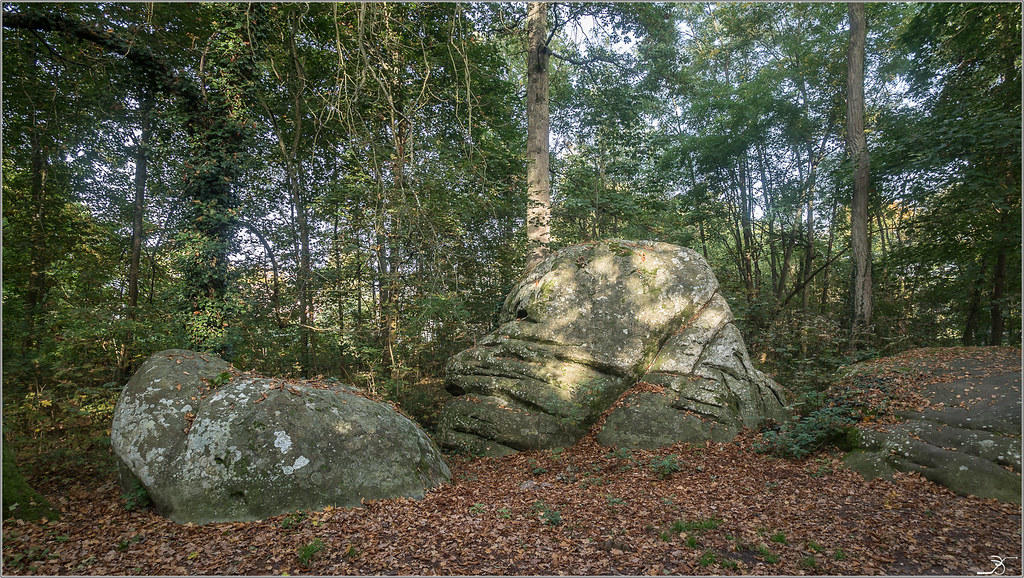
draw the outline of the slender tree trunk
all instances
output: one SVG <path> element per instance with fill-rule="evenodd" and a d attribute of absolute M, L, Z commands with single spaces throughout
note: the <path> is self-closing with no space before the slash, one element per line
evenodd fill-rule
<path fill-rule="evenodd" d="M 148 176 L 148 149 L 150 138 L 150 116 L 152 108 L 152 102 L 149 90 L 143 89 L 140 106 L 140 136 L 135 157 L 134 194 L 131 251 L 127 284 L 128 293 L 127 304 L 127 318 L 130 323 L 125 335 L 116 370 L 114 382 L 119 383 L 131 370 L 131 358 L 134 351 L 134 324 L 138 318 L 139 281 L 143 235 L 143 224 L 145 208 L 146 184 Z"/>
<path fill-rule="evenodd" d="M 755 289 L 753 247 L 754 240 L 752 226 L 752 202 L 748 184 L 746 160 L 739 161 L 738 172 L 740 203 L 740 222 L 742 238 L 741 253 L 741 271 L 745 285 L 747 303 L 753 303 L 755 296 Z"/>
<path fill-rule="evenodd" d="M 1004 329 L 1004 323 L 1001 306 L 1004 295 L 1007 270 L 1007 257 L 1005 252 L 1001 251 L 997 256 L 994 277 L 993 288 L 991 296 L 991 332 L 989 344 L 992 346 L 997 346 L 1002 345 L 1002 341 Z"/>
<path fill-rule="evenodd" d="M 854 261 L 852 296 L 853 300 L 853 312 L 851 328 L 851 352 L 855 351 L 858 339 L 869 331 L 872 319 L 871 247 L 868 224 L 869 170 L 869 160 L 864 129 L 864 66 L 866 35 L 865 7 L 863 3 L 849 3 L 848 8 L 850 23 L 850 38 L 847 56 L 847 146 L 854 166 L 853 193 L 851 211 L 851 245 Z"/>
<path fill-rule="evenodd" d="M 981 286 L 985 271 L 984 263 L 982 263 L 982 269 L 977 275 L 972 283 L 971 292 L 971 297 L 965 322 L 964 332 L 961 340 L 962 344 L 966 346 L 975 345 L 977 338 L 977 330 L 981 313 L 981 305 L 982 295 Z"/>
<path fill-rule="evenodd" d="M 48 265 L 45 253 L 46 201 L 46 185 L 47 161 L 39 137 L 40 128 L 34 106 L 30 116 L 29 140 L 31 149 L 30 167 L 31 175 L 30 192 L 32 203 L 32 214 L 30 238 L 32 242 L 29 251 L 29 281 L 26 296 L 28 329 L 26 347 L 30 349 L 35 347 L 38 321 L 42 316 L 47 288 L 47 279 L 46 270 Z"/>
<path fill-rule="evenodd" d="M 805 256 L 804 269 L 805 275 L 810 275 L 813 267 L 813 263 L 815 256 L 815 249 L 814 244 L 815 240 L 814 231 L 815 223 L 813 197 L 813 192 L 810 192 L 812 198 L 808 199 L 806 207 L 807 213 L 806 221 L 807 225 L 806 244 L 807 244 Z M 804 287 L 802 297 L 802 307 L 806 312 L 809 308 L 811 287 L 811 283 L 807 282 Z"/>
<path fill-rule="evenodd" d="M 795 247 L 797 235 L 797 230 L 792 230 L 786 236 L 786 242 L 783 253 L 783 257 L 779 271 L 779 278 L 777 288 L 777 297 L 781 298 L 785 291 L 785 287 L 788 280 L 793 247 Z"/>
<path fill-rule="evenodd" d="M 528 46 L 527 71 L 527 173 L 528 195 L 527 220 L 527 268 L 533 268 L 548 254 L 550 239 L 550 187 L 549 164 L 549 54 L 546 44 L 547 22 L 547 4 L 543 2 L 530 2 L 528 6 L 527 26 Z"/>
<path fill-rule="evenodd" d="M 705 261 L 709 260 L 709 256 L 708 252 L 706 236 L 703 220 L 698 222 L 698 227 L 700 238 L 702 251 Z"/>
<path fill-rule="evenodd" d="M 829 234 L 826 250 L 825 262 L 830 264 L 834 243 L 836 224 L 836 218 L 837 200 L 833 196 L 830 213 Z M 830 268 L 826 268 L 823 272 L 821 302 L 820 301 L 821 310 L 824 311 L 828 305 L 829 279 Z"/>

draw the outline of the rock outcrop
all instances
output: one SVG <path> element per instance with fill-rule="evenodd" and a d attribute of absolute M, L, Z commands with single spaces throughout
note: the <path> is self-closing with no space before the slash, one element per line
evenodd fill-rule
<path fill-rule="evenodd" d="M 930 407 L 920 411 L 898 411 L 899 423 L 886 425 L 883 432 L 865 427 L 860 430 L 859 447 L 846 457 L 846 464 L 867 479 L 892 477 L 895 472 L 915 472 L 960 494 L 996 499 L 1020 505 L 1022 501 L 1021 382 L 1019 349 L 978 348 L 982 353 L 965 350 L 958 356 L 951 356 L 945 369 L 907 362 L 916 371 L 924 370 L 934 377 L 921 390 Z"/>
<path fill-rule="evenodd" d="M 450 471 L 434 444 L 422 430 L 388 405 L 361 396 L 357 390 L 339 385 L 277 380 L 238 373 L 216 356 L 183 350 L 165 350 L 150 357 L 127 384 L 116 406 L 111 433 L 112 446 L 122 466 L 122 485 L 142 484 L 159 512 L 177 522 L 203 523 L 260 519 L 300 509 L 318 509 L 329 505 L 358 506 L 362 501 L 403 496 L 422 498 L 425 490 L 450 480 Z"/>
<path fill-rule="evenodd" d="M 453 356 L 447 368 L 446 387 L 457 397 L 446 405 L 439 420 L 439 442 L 445 446 L 484 455 L 501 455 L 523 450 L 568 446 L 577 441 L 622 394 L 639 382 L 650 384 L 652 391 L 635 394 L 610 415 L 597 438 L 602 444 L 629 447 L 656 447 L 682 441 L 731 438 L 741 427 L 758 428 L 765 419 L 785 419 L 780 388 L 753 367 L 711 267 L 694 251 L 666 243 L 608 240 L 560 249 L 527 273 L 506 298 L 498 329 L 479 340 L 477 346 Z"/>

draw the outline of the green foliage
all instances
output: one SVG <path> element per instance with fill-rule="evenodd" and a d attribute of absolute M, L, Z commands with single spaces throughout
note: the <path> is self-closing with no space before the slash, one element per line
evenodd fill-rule
<path fill-rule="evenodd" d="M 770 564 L 777 564 L 780 560 L 780 556 L 774 553 L 763 544 L 757 546 L 755 550 L 763 559 L 766 562 Z"/>
<path fill-rule="evenodd" d="M 558 526 L 562 525 L 563 521 L 561 514 L 559 511 L 549 506 L 542 501 L 535 501 L 532 508 L 540 515 L 538 517 L 543 525 Z"/>
<path fill-rule="evenodd" d="M 702 568 L 709 566 L 718 562 L 717 556 L 715 554 L 712 550 L 706 550 L 701 556 L 699 563 Z"/>
<path fill-rule="evenodd" d="M 320 553 L 326 547 L 323 541 L 319 538 L 314 538 L 314 539 L 306 543 L 299 547 L 296 554 L 300 565 L 306 568 L 309 567 L 313 559 L 317 557 Z"/>
<path fill-rule="evenodd" d="M 762 440 L 753 446 L 755 451 L 769 453 L 783 457 L 801 459 L 829 444 L 844 441 L 852 432 L 853 425 L 859 420 L 849 406 L 831 406 L 819 409 L 806 416 L 798 418 L 794 421 L 762 432 Z"/>
<path fill-rule="evenodd" d="M 308 512 L 298 511 L 288 515 L 281 521 L 280 526 L 283 529 L 293 529 L 299 527 L 308 517 Z"/>
<path fill-rule="evenodd" d="M 652 458 L 648 465 L 658 478 L 663 480 L 669 478 L 675 473 L 681 471 L 681 465 L 676 455 L 670 455 L 662 458 Z"/>
<path fill-rule="evenodd" d="M 492 4 L 143 4 L 5 5 L 10 16 L 37 14 L 109 36 L 107 46 L 70 33 L 5 25 L 3 83 L 13 95 L 3 106 L 3 373 L 5 394 L 37 394 L 58 404 L 80 388 L 123 383 L 142 358 L 163 348 L 187 346 L 228 355 L 240 367 L 277 375 L 326 375 L 384 394 L 429 428 L 446 398 L 435 380 L 448 358 L 494 326 L 503 296 L 520 276 L 525 254 L 520 40 L 508 27 L 517 8 Z M 842 4 L 552 5 L 559 24 L 551 49 L 571 59 L 552 63 L 553 228 L 556 246 L 604 237 L 666 241 L 694 247 L 709 259 L 755 360 L 795 396 L 801 420 L 767 434 L 782 455 L 805 455 L 842 430 L 842 416 L 818 411 L 831 374 L 848 356 L 848 167 L 843 150 L 843 66 L 848 37 Z M 873 342 L 858 356 L 884 355 L 920 345 L 1020 341 L 1020 60 L 1020 5 L 1012 4 L 871 4 L 867 75 L 874 196 L 872 202 L 876 310 Z M 129 311 L 127 289 L 136 159 L 147 156 L 138 305 Z M 585 37 L 568 33 L 586 16 L 597 24 Z M 153 135 L 143 147 L 138 135 L 146 118 Z M 615 459 L 620 470 L 638 465 L 626 455 Z"/>
<path fill-rule="evenodd" d="M 125 510 L 130 511 L 143 509 L 147 507 L 151 504 L 151 500 L 147 490 L 139 481 L 133 479 L 131 488 L 124 491 L 121 495 L 124 505 Z"/>
<path fill-rule="evenodd" d="M 5 557 L 4 566 L 16 570 L 26 570 L 31 573 L 38 572 L 38 567 L 37 563 L 48 561 L 55 558 L 59 558 L 59 554 L 54 553 L 49 547 L 37 546 L 31 546 L 23 552 L 19 552 L 12 554 L 9 558 Z"/>
<path fill-rule="evenodd" d="M 44 496 L 29 486 L 22 475 L 14 459 L 14 455 L 8 444 L 4 444 L 2 449 L 3 457 L 3 478 L 2 515 L 4 520 L 10 517 L 33 521 L 43 518 L 54 520 L 59 517 L 59 513 L 51 506 Z"/>
<path fill-rule="evenodd" d="M 129 550 L 132 545 L 142 541 L 145 537 L 142 535 L 136 535 L 131 538 L 119 541 L 115 549 L 122 552 Z"/>

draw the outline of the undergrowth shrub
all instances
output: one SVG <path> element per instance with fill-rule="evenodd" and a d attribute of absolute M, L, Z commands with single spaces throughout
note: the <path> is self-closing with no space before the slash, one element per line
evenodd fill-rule
<path fill-rule="evenodd" d="M 314 538 L 313 540 L 299 547 L 297 551 L 297 556 L 300 563 L 303 567 L 309 567 L 311 562 L 325 547 L 324 542 L 319 538 Z"/>
<path fill-rule="evenodd" d="M 788 458 L 801 459 L 828 445 L 851 446 L 855 431 L 854 425 L 859 420 L 857 415 L 849 405 L 822 407 L 806 416 L 801 416 L 792 421 L 762 432 L 762 441 L 755 444 L 753 450 Z"/>
<path fill-rule="evenodd" d="M 652 459 L 649 464 L 650 467 L 659 479 L 666 479 L 675 473 L 681 471 L 681 466 L 676 456 L 674 454 L 660 459 Z"/>

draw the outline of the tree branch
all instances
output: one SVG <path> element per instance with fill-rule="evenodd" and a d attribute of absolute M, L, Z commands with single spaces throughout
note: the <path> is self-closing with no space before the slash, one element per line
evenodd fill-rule
<path fill-rule="evenodd" d="M 602 62 L 613 65 L 621 71 L 625 73 L 628 69 L 619 62 L 610 58 L 599 56 L 592 56 L 586 59 L 579 59 L 553 52 L 548 48 L 547 52 L 550 57 L 553 57 L 568 63 L 585 68 L 597 62 Z"/>
<path fill-rule="evenodd" d="M 88 26 L 60 15 L 32 11 L 20 12 L 3 11 L 3 28 L 33 31 L 55 32 L 69 36 L 74 39 L 91 43 L 131 62 L 133 70 L 156 87 L 175 96 L 191 99 L 198 98 L 199 91 L 197 86 L 186 78 L 181 77 L 146 47 L 130 43 L 117 35 Z"/>

